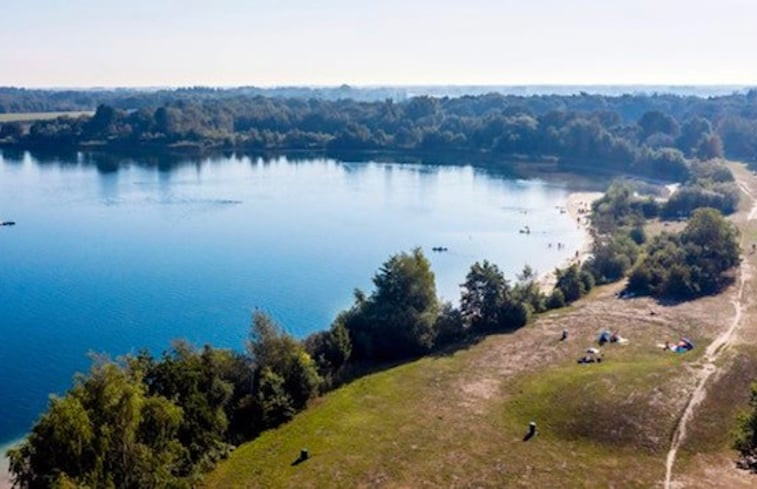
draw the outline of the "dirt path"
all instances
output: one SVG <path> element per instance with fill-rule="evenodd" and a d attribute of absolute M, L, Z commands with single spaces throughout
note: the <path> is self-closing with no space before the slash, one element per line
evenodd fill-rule
<path fill-rule="evenodd" d="M 735 312 L 729 328 L 716 338 L 707 348 L 704 355 L 698 364 L 701 368 L 696 375 L 696 386 L 687 404 L 673 434 L 670 447 L 666 459 L 666 472 L 664 484 L 664 489 L 671 489 L 676 486 L 673 483 L 673 471 L 678 451 L 687 433 L 687 429 L 696 409 L 707 396 L 707 384 L 712 375 L 719 372 L 720 368 L 716 365 L 718 360 L 730 344 L 734 334 L 742 323 L 743 312 L 746 308 L 745 286 L 751 278 L 751 267 L 748 260 L 743 260 L 740 269 L 739 288 L 732 302 Z M 747 217 L 747 224 L 757 217 L 757 202 L 748 185 L 743 181 L 737 181 L 738 186 L 747 197 L 752 205 Z"/>

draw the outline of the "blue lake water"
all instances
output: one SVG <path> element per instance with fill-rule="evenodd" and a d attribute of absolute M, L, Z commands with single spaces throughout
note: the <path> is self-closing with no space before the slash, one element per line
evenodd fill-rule
<path fill-rule="evenodd" d="M 17 226 L 0 228 L 0 444 L 24 434 L 45 406 L 49 392 L 62 393 L 70 384 L 73 373 L 88 369 L 87 352 L 106 352 L 115 356 L 146 347 L 158 354 L 179 337 L 194 343 L 242 349 L 252 309 L 259 306 L 298 337 L 327 327 L 338 311 L 350 305 L 354 287 L 370 290 L 372 275 L 389 254 L 421 246 L 434 264 L 439 295 L 455 301 L 467 270 L 474 261 L 486 258 L 498 264 L 511 278 L 527 263 L 542 273 L 565 261 L 578 248 L 582 236 L 572 219 L 555 208 L 564 203 L 569 190 L 564 183 L 510 178 L 465 166 L 446 166 L 343 162 L 327 159 L 298 160 L 227 157 L 168 165 L 131 161 L 121 165 L 93 164 L 87 155 L 39 160 L 27 154 L 5 154 L 0 160 L 0 220 L 15 220 Z M 561 251 L 547 245 L 559 241 L 569 245 Z M 432 246 L 447 246 L 447 253 L 431 253 Z M 531 235 L 517 232 L 528 224 Z"/>

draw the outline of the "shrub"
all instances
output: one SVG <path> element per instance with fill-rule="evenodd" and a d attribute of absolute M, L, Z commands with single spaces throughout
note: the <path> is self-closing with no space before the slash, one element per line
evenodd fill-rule
<path fill-rule="evenodd" d="M 461 340 L 465 337 L 468 332 L 462 314 L 459 309 L 454 307 L 448 302 L 442 305 L 440 313 L 437 318 L 435 326 L 436 334 L 435 347 L 440 348 Z"/>
<path fill-rule="evenodd" d="M 751 385 L 750 410 L 740 416 L 738 430 L 733 445 L 735 449 L 739 451 L 743 458 L 740 466 L 757 473 L 757 381 Z"/>
<path fill-rule="evenodd" d="M 697 209 L 682 233 L 676 235 L 664 233 L 658 237 L 650 244 L 647 255 L 630 276 L 628 288 L 638 293 L 680 298 L 684 299 L 715 292 L 731 281 L 726 272 L 739 263 L 738 231 L 733 224 L 724 219 L 716 209 Z"/>
<path fill-rule="evenodd" d="M 566 304 L 565 298 L 563 292 L 558 288 L 554 288 L 547 301 L 547 307 L 550 309 L 556 309 L 564 307 Z"/>
<path fill-rule="evenodd" d="M 593 245 L 593 252 L 591 258 L 585 263 L 583 268 L 592 275 L 598 285 L 613 282 L 622 278 L 638 258 L 639 248 L 629 234 L 617 233 L 608 237 L 597 237 Z M 643 235 L 643 230 L 639 232 Z"/>

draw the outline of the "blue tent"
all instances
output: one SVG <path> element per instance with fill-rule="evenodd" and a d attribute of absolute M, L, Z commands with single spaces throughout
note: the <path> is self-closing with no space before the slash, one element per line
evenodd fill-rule
<path fill-rule="evenodd" d="M 597 340 L 600 345 L 604 344 L 609 342 L 612 336 L 611 332 L 605 330 L 600 333 Z"/>

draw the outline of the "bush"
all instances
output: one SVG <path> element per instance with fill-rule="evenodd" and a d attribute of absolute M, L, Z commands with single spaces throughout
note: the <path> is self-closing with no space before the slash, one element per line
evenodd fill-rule
<path fill-rule="evenodd" d="M 572 303 L 580 298 L 590 291 L 593 286 L 593 279 L 590 274 L 580 270 L 577 264 L 574 264 L 563 270 L 556 270 L 557 281 L 555 288 L 561 290 L 565 303 Z"/>
<path fill-rule="evenodd" d="M 627 287 L 629 290 L 640 295 L 646 295 L 651 294 L 656 287 L 656 285 L 653 280 L 653 276 L 651 271 L 646 263 L 643 263 L 635 268 L 630 275 Z"/>
<path fill-rule="evenodd" d="M 629 235 L 620 233 L 607 237 L 597 237 L 593 245 L 593 252 L 591 258 L 585 263 L 583 268 L 592 275 L 598 285 L 613 282 L 621 279 L 637 260 L 639 248 L 630 235 L 636 230 L 643 238 L 643 229 L 635 227 Z"/>
<path fill-rule="evenodd" d="M 632 273 L 628 284 L 629 289 L 640 294 L 648 294 L 685 299 L 716 292 L 731 280 L 725 273 L 739 263 L 738 231 L 733 224 L 724 219 L 716 209 L 697 209 L 682 232 L 676 235 L 664 233 L 656 238 L 650 245 L 645 259 Z"/>
<path fill-rule="evenodd" d="M 298 410 L 304 407 L 308 400 L 317 393 L 322 380 L 317 371 L 315 362 L 306 351 L 302 344 L 286 333 L 266 315 L 259 311 L 255 311 L 253 318 L 253 323 L 248 344 L 248 351 L 255 367 L 256 381 L 259 385 L 262 380 L 270 381 L 270 387 L 277 383 L 281 378 L 283 391 L 290 399 L 290 403 L 293 409 Z M 269 372 L 265 377 L 262 372 Z"/>
<path fill-rule="evenodd" d="M 638 245 L 641 245 L 645 243 L 647 239 L 646 234 L 642 226 L 637 226 L 629 231 L 629 236 L 634 243 Z M 634 261 L 636 260 L 631 260 Z"/>
<path fill-rule="evenodd" d="M 322 331 L 314 333 L 307 337 L 303 342 L 303 346 L 310 356 L 315 360 L 320 376 L 330 385 L 333 379 L 343 368 L 349 359 L 351 354 L 352 346 L 347 329 L 344 325 L 344 319 L 341 314 L 334 322 L 329 331 Z"/>
<path fill-rule="evenodd" d="M 558 288 L 554 288 L 547 301 L 547 305 L 548 309 L 558 309 L 566 306 L 566 301 L 563 292 Z"/>
<path fill-rule="evenodd" d="M 691 215 L 693 211 L 699 208 L 708 207 L 717 209 L 722 213 L 727 215 L 733 213 L 737 208 L 739 200 L 739 189 L 734 183 L 710 183 L 698 181 L 699 182 L 681 187 L 664 205 L 661 214 L 668 218 L 687 217 Z"/>
<path fill-rule="evenodd" d="M 521 274 L 518 275 L 518 281 L 512 290 L 512 297 L 514 301 L 526 304 L 532 313 L 539 313 L 545 311 L 547 308 L 546 304 L 547 298 L 542 291 L 535 272 L 530 266 L 526 265 Z"/>
<path fill-rule="evenodd" d="M 751 384 L 750 410 L 746 412 L 740 417 L 738 430 L 733 445 L 735 449 L 739 451 L 743 458 L 739 465 L 754 472 L 757 472 L 757 382 Z"/>
<path fill-rule="evenodd" d="M 441 348 L 447 345 L 452 344 L 463 339 L 468 333 L 463 317 L 459 309 L 453 307 L 451 303 L 447 302 L 442 306 L 440 314 L 437 318 L 435 326 L 436 334 L 435 347 Z"/>
<path fill-rule="evenodd" d="M 504 308 L 503 315 L 503 323 L 507 329 L 519 328 L 527 324 L 531 317 L 532 311 L 528 304 L 522 302 L 512 301 L 509 305 Z"/>

